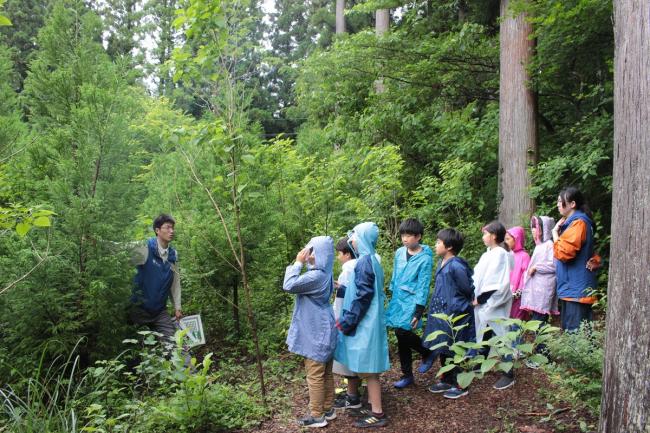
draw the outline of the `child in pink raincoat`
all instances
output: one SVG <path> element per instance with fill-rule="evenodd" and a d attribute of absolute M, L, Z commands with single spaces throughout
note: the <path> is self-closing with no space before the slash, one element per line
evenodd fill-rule
<path fill-rule="evenodd" d="M 524 320 L 529 320 L 529 312 L 520 309 L 521 301 L 521 295 L 524 285 L 524 279 L 530 260 L 530 255 L 524 250 L 525 242 L 525 232 L 523 227 L 517 226 L 507 230 L 505 241 L 507 243 L 514 255 L 514 267 L 510 274 L 510 288 L 513 294 L 513 301 L 509 317 Z"/>
<path fill-rule="evenodd" d="M 547 216 L 532 216 L 531 221 L 531 231 L 536 245 L 524 279 L 524 286 L 521 299 L 521 309 L 531 312 L 533 320 L 547 321 L 550 314 L 555 315 L 559 314 L 556 290 L 556 270 L 554 260 L 552 230 L 555 225 L 554 219 Z"/>

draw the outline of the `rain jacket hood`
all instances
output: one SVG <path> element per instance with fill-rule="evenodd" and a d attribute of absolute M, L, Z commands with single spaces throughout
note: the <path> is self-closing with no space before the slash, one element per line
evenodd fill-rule
<path fill-rule="evenodd" d="M 537 231 L 536 235 L 534 236 L 534 240 L 536 245 L 552 240 L 552 230 L 555 225 L 555 221 L 552 217 L 544 216 L 533 216 L 531 219 L 531 228 L 535 228 Z"/>
<path fill-rule="evenodd" d="M 359 258 L 360 257 L 366 255 L 375 253 L 375 249 L 379 234 L 379 230 L 376 224 L 372 222 L 366 222 L 356 225 L 349 234 L 350 243 L 354 239 L 358 248 L 352 248 Z"/>
<path fill-rule="evenodd" d="M 319 236 L 311 239 L 306 246 L 308 248 L 313 247 L 313 253 L 315 257 L 315 261 L 314 265 L 307 265 L 308 269 L 318 269 L 331 274 L 333 271 L 334 255 L 333 242 L 331 237 L 327 236 Z"/>
<path fill-rule="evenodd" d="M 515 245 L 512 252 L 517 252 L 523 250 L 525 245 L 525 232 L 523 227 L 519 226 L 514 226 L 506 231 L 513 237 L 515 241 Z"/>

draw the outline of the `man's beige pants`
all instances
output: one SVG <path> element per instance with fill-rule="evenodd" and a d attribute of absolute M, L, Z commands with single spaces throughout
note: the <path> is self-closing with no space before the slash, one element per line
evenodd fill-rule
<path fill-rule="evenodd" d="M 309 393 L 309 407 L 312 417 L 317 418 L 322 417 L 324 413 L 332 408 L 334 401 L 334 383 L 332 371 L 333 359 L 326 363 L 322 363 L 309 359 L 305 358 L 305 364 L 306 376 Z"/>

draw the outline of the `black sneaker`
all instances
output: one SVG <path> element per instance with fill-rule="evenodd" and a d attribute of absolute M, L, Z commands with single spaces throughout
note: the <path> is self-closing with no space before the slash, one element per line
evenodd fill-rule
<path fill-rule="evenodd" d="M 428 390 L 433 393 L 444 393 L 448 391 L 453 388 L 450 384 L 443 382 L 438 382 L 429 387 Z"/>
<path fill-rule="evenodd" d="M 464 396 L 468 394 L 468 390 L 466 389 L 462 389 L 455 387 L 451 387 L 450 389 L 446 391 L 443 395 L 444 398 L 453 399 L 457 399 Z"/>
<path fill-rule="evenodd" d="M 388 421 L 385 415 L 379 418 L 373 414 L 369 416 L 361 419 L 353 424 L 356 428 L 364 428 L 383 427 L 387 425 Z"/>
<path fill-rule="evenodd" d="M 330 421 L 336 418 L 337 417 L 336 412 L 334 407 L 333 406 L 330 410 L 325 412 L 324 415 L 325 419 L 328 421 Z"/>
<path fill-rule="evenodd" d="M 499 379 L 493 386 L 494 389 L 501 390 L 507 389 L 515 384 L 515 380 L 514 377 L 510 377 L 505 375 L 502 375 Z"/>
<path fill-rule="evenodd" d="M 361 408 L 362 404 L 359 396 L 351 397 L 353 396 L 346 395 L 345 398 L 335 400 L 333 408 L 338 409 L 356 409 Z"/>
<path fill-rule="evenodd" d="M 306 417 L 299 420 L 298 421 L 299 425 L 304 427 L 315 428 L 319 428 L 327 426 L 327 421 L 324 416 L 322 416 L 318 418 L 314 418 L 312 415 Z"/>
<path fill-rule="evenodd" d="M 372 416 L 373 412 L 369 409 L 359 408 L 358 409 L 354 409 L 349 412 L 348 414 L 353 417 L 360 418 L 365 418 L 371 416 Z"/>

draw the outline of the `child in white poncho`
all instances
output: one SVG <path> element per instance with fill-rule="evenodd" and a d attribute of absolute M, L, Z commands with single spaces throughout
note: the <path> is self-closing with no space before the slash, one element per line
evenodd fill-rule
<path fill-rule="evenodd" d="M 487 252 L 483 254 L 475 268 L 473 277 L 475 290 L 474 295 L 475 319 L 477 342 L 490 339 L 493 335 L 502 336 L 508 331 L 507 326 L 496 321 L 509 318 L 512 301 L 512 293 L 510 289 L 510 273 L 514 266 L 514 257 L 504 242 L 506 231 L 505 227 L 499 221 L 494 221 L 483 227 L 483 241 L 488 248 Z M 514 374 L 512 368 L 509 373 L 504 373 L 494 386 L 495 389 L 504 389 L 514 385 Z M 487 356 L 489 347 L 480 354 Z M 489 326 L 490 330 L 485 331 Z"/>

